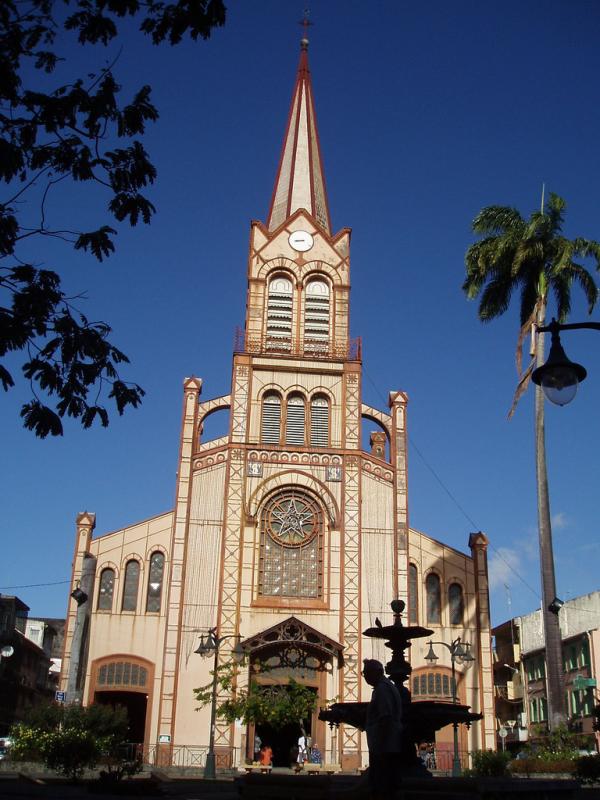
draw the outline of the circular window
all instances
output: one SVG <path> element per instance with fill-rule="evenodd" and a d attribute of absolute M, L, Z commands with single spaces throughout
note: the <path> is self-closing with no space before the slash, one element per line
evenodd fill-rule
<path fill-rule="evenodd" d="M 292 491 L 280 494 L 270 500 L 265 510 L 266 529 L 271 538 L 280 544 L 293 547 L 300 547 L 309 542 L 319 531 L 321 519 L 321 511 L 316 501 L 306 495 Z"/>

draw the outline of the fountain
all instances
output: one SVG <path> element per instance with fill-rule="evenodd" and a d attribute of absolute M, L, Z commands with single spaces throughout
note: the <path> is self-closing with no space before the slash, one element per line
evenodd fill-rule
<path fill-rule="evenodd" d="M 384 645 L 392 650 L 392 658 L 385 666 L 385 671 L 399 690 L 402 698 L 405 743 L 401 757 L 401 768 L 403 776 L 417 777 L 430 776 L 429 772 L 417 756 L 416 745 L 421 742 L 431 742 L 435 740 L 435 732 L 448 724 L 465 724 L 469 727 L 472 722 L 483 718 L 481 714 L 470 712 L 470 706 L 434 700 L 412 704 L 410 690 L 404 685 L 413 669 L 405 657 L 405 650 L 411 646 L 410 640 L 433 635 L 432 630 L 419 626 L 404 626 L 401 619 L 405 606 L 403 601 L 396 599 L 390 604 L 395 618 L 392 625 L 383 626 L 377 618 L 374 626 L 364 631 L 363 635 L 374 638 L 387 640 Z M 333 725 L 345 724 L 364 730 L 368 703 L 364 702 L 333 703 L 327 708 L 320 711 L 319 718 Z"/>

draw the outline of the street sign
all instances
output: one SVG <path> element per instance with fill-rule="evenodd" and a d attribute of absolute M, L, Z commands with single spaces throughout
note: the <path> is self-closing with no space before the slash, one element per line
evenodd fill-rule
<path fill-rule="evenodd" d="M 66 693 L 63 691 L 55 691 L 55 701 L 60 703 L 64 703 L 65 701 Z"/>
<path fill-rule="evenodd" d="M 508 735 L 508 731 L 505 727 L 501 727 L 498 732 L 500 737 L 503 739 L 507 737 Z"/>

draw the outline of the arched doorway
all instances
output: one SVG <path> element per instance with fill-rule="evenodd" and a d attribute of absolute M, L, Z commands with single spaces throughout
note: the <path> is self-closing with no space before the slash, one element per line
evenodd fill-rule
<path fill-rule="evenodd" d="M 92 702 L 116 707 L 120 706 L 126 708 L 129 726 L 128 737 L 130 742 L 141 744 L 148 740 L 149 710 L 151 706 L 151 688 L 153 684 L 153 663 L 135 657 L 123 655 L 105 657 L 94 662 L 92 674 L 93 678 L 90 690 L 90 697 Z"/>
<path fill-rule="evenodd" d="M 309 736 L 313 743 L 317 743 L 321 752 L 325 753 L 326 724 L 318 719 L 319 708 L 327 700 L 328 678 L 336 667 L 341 666 L 342 646 L 293 616 L 241 643 L 250 656 L 250 666 L 249 681 L 254 681 L 268 693 L 271 687 L 276 691 L 284 691 L 292 679 L 313 691 L 317 698 L 315 711 L 304 720 L 293 721 L 281 728 L 273 728 L 270 724 L 248 725 L 247 735 L 246 758 L 253 759 L 257 735 L 263 744 L 269 744 L 273 750 L 273 766 L 289 766 L 295 759 L 294 751 L 302 734 Z"/>

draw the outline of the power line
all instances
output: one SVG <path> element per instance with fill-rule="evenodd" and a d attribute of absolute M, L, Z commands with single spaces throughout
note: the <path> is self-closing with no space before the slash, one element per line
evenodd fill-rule
<path fill-rule="evenodd" d="M 482 528 L 473 520 L 425 457 L 412 437 L 408 435 L 409 444 L 419 457 L 422 462 L 432 475 L 436 481 L 472 527 L 472 531 L 478 531 Z M 538 601 L 540 601 L 540 595 L 520 574 L 513 566 L 490 541 L 489 546 L 497 558 L 501 560 L 508 568 L 523 584 L 528 589 L 533 593 Z M 363 363 L 363 372 L 384 404 L 385 406 L 385 397 L 366 369 Z"/>
<path fill-rule="evenodd" d="M 35 588 L 39 587 L 52 586 L 71 583 L 69 579 L 57 581 L 42 583 L 30 584 L 24 585 L 2 586 L 0 587 L 0 591 L 9 590 L 28 588 Z"/>

